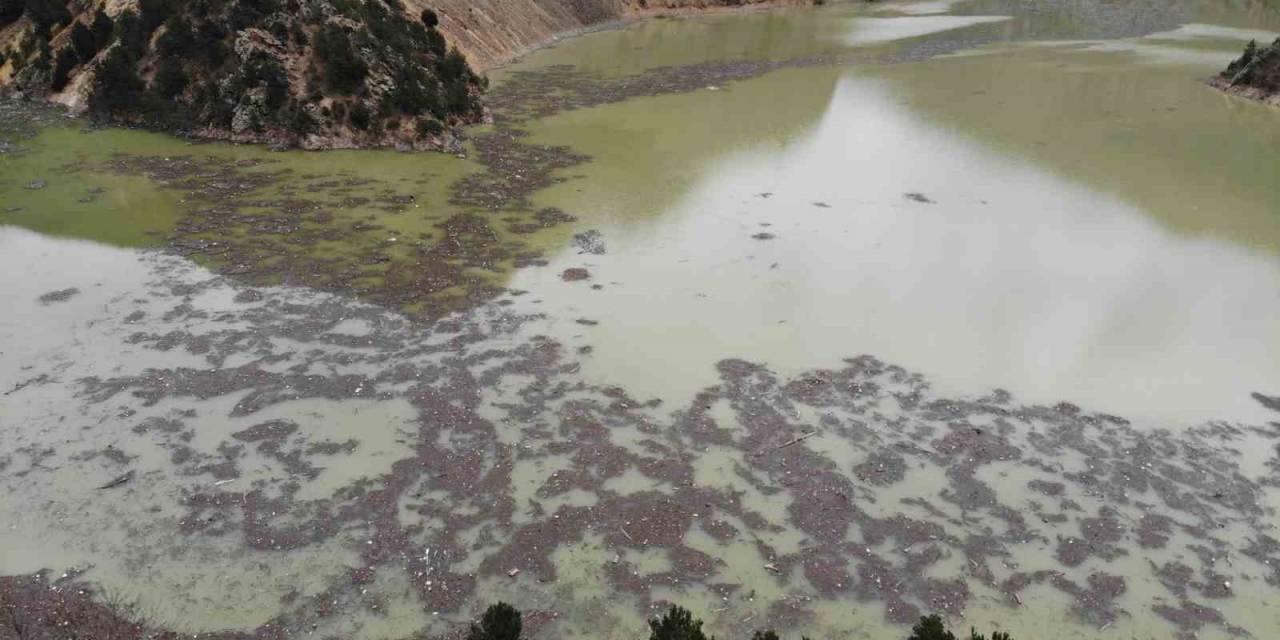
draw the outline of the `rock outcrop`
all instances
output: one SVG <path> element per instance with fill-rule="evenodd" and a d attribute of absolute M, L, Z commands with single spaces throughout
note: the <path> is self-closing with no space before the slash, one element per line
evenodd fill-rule
<path fill-rule="evenodd" d="M 1254 40 L 1248 44 L 1242 56 L 1230 63 L 1227 69 L 1211 80 L 1211 84 L 1225 91 L 1275 104 L 1280 106 L 1280 37 L 1269 46 L 1260 48 Z"/>

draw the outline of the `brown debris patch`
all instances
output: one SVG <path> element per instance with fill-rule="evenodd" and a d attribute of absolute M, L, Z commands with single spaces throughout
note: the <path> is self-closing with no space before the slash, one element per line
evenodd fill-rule
<path fill-rule="evenodd" d="M 1063 483 L 1040 480 L 1032 480 L 1027 483 L 1028 488 L 1051 497 L 1059 497 L 1063 495 L 1066 487 Z"/>
<path fill-rule="evenodd" d="M 584 268 L 567 268 L 561 275 L 561 279 L 567 282 L 575 282 L 589 279 L 591 276 L 590 272 Z"/>
<path fill-rule="evenodd" d="M 40 296 L 37 300 L 42 304 L 47 305 L 64 302 L 81 293 L 78 288 L 69 288 L 46 293 Z"/>
<path fill-rule="evenodd" d="M 451 203 L 493 211 L 508 209 L 527 209 L 530 205 L 528 197 L 534 193 L 564 180 L 553 175 L 556 171 L 585 163 L 589 158 L 562 146 L 555 147 L 529 144 L 523 141 L 528 134 L 523 130 L 501 127 L 496 131 L 476 136 L 471 141 L 477 153 L 477 159 L 487 171 L 469 176 L 452 185 Z"/>
<path fill-rule="evenodd" d="M 378 224 L 361 219 L 340 225 L 334 210 L 369 204 L 347 192 L 354 188 L 369 188 L 377 183 L 354 179 L 312 183 L 304 197 L 285 187 L 281 196 L 269 196 L 270 188 L 286 185 L 295 177 L 288 170 L 271 170 L 270 163 L 226 160 L 214 157 L 161 157 L 116 155 L 106 168 L 121 174 L 141 174 L 165 188 L 182 192 L 185 211 L 168 239 L 169 249 L 253 286 L 289 284 L 357 297 L 377 304 L 432 319 L 491 300 L 503 293 L 497 277 L 516 265 L 538 262 L 542 253 L 525 237 L 500 238 L 492 226 L 496 222 L 470 213 L 457 213 L 437 224 L 435 232 L 400 238 Z M 492 161 L 501 188 L 469 204 L 475 208 L 513 207 L 508 227 L 528 234 L 574 219 L 553 209 L 534 212 L 523 209 L 526 195 L 551 183 L 551 170 L 583 161 L 564 150 L 538 150 L 522 155 L 514 152 L 523 147 L 509 137 L 510 148 L 495 144 L 481 160 Z M 410 196 L 383 194 L 377 200 L 402 209 Z M 237 293 L 237 303 L 259 302 L 262 292 L 247 290 Z M 467 198 L 456 189 L 455 204 L 468 204 Z M 340 242 L 341 251 L 330 249 Z"/>
<path fill-rule="evenodd" d="M 894 484 L 904 479 L 906 470 L 905 459 L 889 450 L 879 450 L 869 455 L 867 459 L 853 469 L 855 476 L 859 479 L 874 485 L 885 486 Z"/>
<path fill-rule="evenodd" d="M 1172 623 L 1182 632 L 1178 637 L 1194 637 L 1203 627 L 1212 625 L 1220 627 L 1229 634 L 1238 636 L 1247 635 L 1242 629 L 1228 624 L 1220 611 L 1182 598 L 1176 606 L 1165 604 L 1156 604 L 1152 608 L 1156 614 Z"/>
<path fill-rule="evenodd" d="M 1099 627 L 1112 623 L 1120 613 L 1116 605 L 1117 599 L 1127 591 L 1125 577 L 1095 571 L 1088 577 L 1086 585 L 1082 587 L 1060 575 L 1053 576 L 1052 582 L 1055 587 L 1073 596 L 1074 602 L 1072 609 L 1073 614 L 1088 624 Z"/>
<path fill-rule="evenodd" d="M 1097 556 L 1109 560 L 1129 553 L 1115 545 L 1124 538 L 1124 527 L 1115 519 L 1116 514 L 1105 507 L 1097 518 L 1081 519 L 1080 526 L 1082 537 L 1068 537 L 1059 539 L 1056 557 L 1067 566 L 1078 566 L 1091 556 Z"/>
<path fill-rule="evenodd" d="M 1163 514 L 1144 514 L 1135 532 L 1139 543 L 1144 548 L 1162 548 L 1169 542 L 1172 531 L 1173 519 Z"/>

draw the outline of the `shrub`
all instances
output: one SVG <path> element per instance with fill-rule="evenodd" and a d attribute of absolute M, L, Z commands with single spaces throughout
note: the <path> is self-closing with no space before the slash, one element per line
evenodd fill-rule
<path fill-rule="evenodd" d="M 78 56 L 72 47 L 65 47 L 58 52 L 55 61 L 50 86 L 53 91 L 61 91 L 65 88 L 69 81 L 69 76 L 71 72 L 77 65 L 79 60 Z"/>
<path fill-rule="evenodd" d="M 142 82 L 135 72 L 133 60 L 123 48 L 117 47 L 110 50 L 98 69 L 89 102 L 91 111 L 101 115 L 106 115 L 135 103 L 142 89 Z"/>
<path fill-rule="evenodd" d="M 940 616 L 935 614 L 921 618 L 913 628 L 908 640 L 957 640 L 954 634 L 947 630 Z"/>
<path fill-rule="evenodd" d="M 367 130 L 371 122 L 371 114 L 367 106 L 364 103 L 358 102 L 351 107 L 349 114 L 349 120 L 351 125 L 359 130 Z"/>
<path fill-rule="evenodd" d="M 1013 640 L 1009 633 L 996 631 L 991 634 L 991 640 Z M 976 630 L 971 629 L 971 640 L 986 640 L 986 637 L 976 632 Z"/>
<path fill-rule="evenodd" d="M 166 57 L 161 64 L 154 79 L 153 90 L 158 96 L 167 99 L 171 99 L 183 93 L 188 85 L 189 79 L 183 68 L 179 58 L 173 57 Z"/>
<path fill-rule="evenodd" d="M 518 640 L 521 630 L 521 615 L 519 611 L 504 602 L 488 607 L 480 622 L 471 625 L 467 640 Z M 703 633 L 701 620 L 693 617 L 690 611 L 674 605 L 662 616 L 649 621 L 651 632 L 649 640 L 715 640 Z M 956 640 L 956 636 L 947 629 L 941 617 L 937 615 L 923 616 L 913 628 L 908 640 Z M 780 636 L 772 630 L 754 631 L 751 640 L 781 640 Z M 995 631 L 991 636 L 991 640 L 1012 640 L 1009 634 Z M 971 630 L 970 640 L 987 640 L 986 636 Z M 801 640 L 810 640 L 802 636 Z"/>
<path fill-rule="evenodd" d="M 53 55 L 50 42 L 47 38 L 42 36 L 37 38 L 35 45 L 35 50 L 37 54 L 31 66 L 38 71 L 47 72 L 51 70 L 53 62 Z"/>
<path fill-rule="evenodd" d="M 209 68 L 216 68 L 222 65 L 231 55 L 231 48 L 225 41 L 228 34 L 224 28 L 214 21 L 204 21 L 195 30 L 195 36 L 198 46 L 195 53 Z"/>
<path fill-rule="evenodd" d="M 101 50 L 110 44 L 114 30 L 114 23 L 111 18 L 107 15 L 103 9 L 99 8 L 95 13 L 91 28 L 95 41 L 97 50 Z"/>
<path fill-rule="evenodd" d="M 305 30 L 297 23 L 293 23 L 290 28 L 289 32 L 290 40 L 296 44 L 304 47 L 309 44 L 309 38 Z"/>
<path fill-rule="evenodd" d="M 913 628 L 908 640 L 959 640 L 951 631 L 947 630 L 941 617 L 935 614 L 921 618 Z M 1013 640 L 1009 634 L 997 631 L 992 633 L 991 640 Z M 975 629 L 971 629 L 970 640 L 987 640 L 986 636 L 978 633 Z"/>
<path fill-rule="evenodd" d="M 288 129 L 292 133 L 299 138 L 304 137 L 314 132 L 317 128 L 317 123 L 302 105 L 298 104 L 294 104 L 285 112 L 284 124 Z"/>
<path fill-rule="evenodd" d="M 80 61 L 85 62 L 91 61 L 96 55 L 99 49 L 98 42 L 91 28 L 80 22 L 77 22 L 71 32 L 71 38 L 72 46 Z"/>
<path fill-rule="evenodd" d="M 119 41 L 120 45 L 128 55 L 136 58 L 144 54 L 148 43 L 149 33 L 144 32 L 142 22 L 137 13 L 130 9 L 121 13 L 115 22 L 114 38 Z"/>
<path fill-rule="evenodd" d="M 228 17 L 229 25 L 233 31 L 238 31 L 261 22 L 264 17 L 268 15 L 277 8 L 274 0 L 236 0 L 232 5 Z"/>
<path fill-rule="evenodd" d="M 430 136 L 437 136 L 443 133 L 445 129 L 442 123 L 434 119 L 426 119 L 418 122 L 416 128 L 416 132 L 419 138 L 424 138 Z"/>
<path fill-rule="evenodd" d="M 447 42 L 444 36 L 437 29 L 429 29 L 426 35 L 426 46 L 428 51 L 432 54 L 438 57 L 446 55 L 447 51 Z"/>
<path fill-rule="evenodd" d="M 26 14 L 34 24 L 38 33 L 47 34 L 50 28 L 56 24 L 64 24 L 72 20 L 63 0 L 26 0 L 25 5 Z"/>
<path fill-rule="evenodd" d="M 436 113 L 440 107 L 440 99 L 436 83 L 425 75 L 419 67 L 406 67 L 397 74 L 392 91 L 387 94 L 384 104 L 390 112 L 416 116 L 428 112 Z"/>
<path fill-rule="evenodd" d="M 0 28 L 16 21 L 22 16 L 25 9 L 25 0 L 0 0 Z"/>
<path fill-rule="evenodd" d="M 157 49 L 162 56 L 169 57 L 187 57 L 194 53 L 197 45 L 196 39 L 189 22 L 181 16 L 175 15 L 165 22 L 164 31 L 157 41 Z"/>
<path fill-rule="evenodd" d="M 521 613 L 510 605 L 500 602 L 489 607 L 484 613 L 479 623 L 472 623 L 468 636 L 468 640 L 518 640 L 522 629 Z"/>
<path fill-rule="evenodd" d="M 651 631 L 650 640 L 709 640 L 702 630 L 702 620 L 693 618 L 691 612 L 683 608 L 674 605 L 662 617 L 650 620 L 649 624 Z"/>
<path fill-rule="evenodd" d="M 260 54 L 253 57 L 243 65 L 243 83 L 246 88 L 257 87 L 264 87 L 266 95 L 266 105 L 269 110 L 274 111 L 280 109 L 288 95 L 290 86 L 286 72 L 276 59 L 264 54 Z"/>
<path fill-rule="evenodd" d="M 354 94 L 362 84 L 368 72 L 368 68 L 363 61 L 357 58 L 347 34 L 341 28 L 331 24 L 325 26 L 315 38 L 315 51 L 325 68 L 325 83 L 331 91 L 347 95 Z"/>
<path fill-rule="evenodd" d="M 178 11 L 180 0 L 139 0 L 138 4 L 139 8 L 142 32 L 148 36 Z"/>
<path fill-rule="evenodd" d="M 445 94 L 445 109 L 450 114 L 466 114 L 471 112 L 475 106 L 468 83 L 461 78 L 450 81 L 446 87 Z"/>
<path fill-rule="evenodd" d="M 470 68 L 463 54 L 455 48 L 449 51 L 437 65 L 437 72 L 443 81 L 447 83 L 451 81 L 464 78 L 470 74 Z"/>
<path fill-rule="evenodd" d="M 423 10 L 421 16 L 421 20 L 428 28 L 433 29 L 439 25 L 439 15 L 432 9 L 428 8 Z"/>

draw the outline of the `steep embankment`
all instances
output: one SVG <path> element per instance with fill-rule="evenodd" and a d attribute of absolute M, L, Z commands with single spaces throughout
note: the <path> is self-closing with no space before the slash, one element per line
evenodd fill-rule
<path fill-rule="evenodd" d="M 0 0 L 0 50 L 5 59 L 0 71 L 0 84 L 117 122 L 186 131 L 202 137 L 258 142 L 297 144 L 312 148 L 366 146 L 439 147 L 447 145 L 449 128 L 482 119 L 483 111 L 479 99 L 483 83 L 459 52 L 450 50 L 433 14 L 407 11 L 398 1 L 381 0 Z"/>
<path fill-rule="evenodd" d="M 1221 73 L 1209 82 L 1224 91 L 1280 105 L 1280 37 L 1269 46 L 1264 48 L 1258 48 L 1256 41 L 1251 41 L 1247 46 L 1242 56 L 1234 61 Z"/>
<path fill-rule="evenodd" d="M 815 5 L 821 0 L 404 0 L 414 9 L 434 8 L 440 16 L 440 29 L 478 68 L 487 69 L 502 63 L 536 45 L 553 39 L 559 35 L 602 24 L 670 11 L 698 11 L 770 5 Z"/>

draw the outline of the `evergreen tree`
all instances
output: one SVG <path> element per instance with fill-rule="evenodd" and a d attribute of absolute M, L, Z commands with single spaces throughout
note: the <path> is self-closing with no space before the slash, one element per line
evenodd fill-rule
<path fill-rule="evenodd" d="M 702 621 L 693 617 L 689 610 L 673 605 L 662 617 L 650 620 L 649 624 L 651 631 L 650 640 L 714 640 L 714 638 L 709 638 L 702 632 Z"/>
<path fill-rule="evenodd" d="M 468 640 L 518 640 L 522 629 L 521 613 L 509 604 L 499 602 L 486 610 L 478 624 L 471 624 Z"/>
<path fill-rule="evenodd" d="M 72 30 L 71 35 L 72 46 L 80 61 L 87 63 L 95 57 L 99 49 L 98 41 L 90 27 L 81 22 L 77 22 Z"/>
<path fill-rule="evenodd" d="M 79 61 L 79 57 L 72 47 L 65 47 L 58 52 L 55 59 L 50 87 L 54 91 L 62 91 L 68 83 L 71 71 L 75 68 Z"/>

